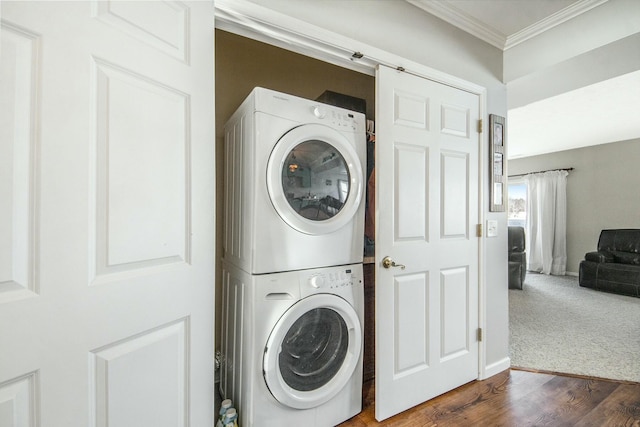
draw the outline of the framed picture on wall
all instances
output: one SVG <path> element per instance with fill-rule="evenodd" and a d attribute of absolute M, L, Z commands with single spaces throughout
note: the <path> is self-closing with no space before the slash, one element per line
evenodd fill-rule
<path fill-rule="evenodd" d="M 507 186 L 506 165 L 506 157 L 505 118 L 493 114 L 489 114 L 490 162 L 490 177 L 491 181 L 490 192 L 490 211 L 495 212 L 502 212 L 506 210 L 507 197 L 506 190 Z"/>

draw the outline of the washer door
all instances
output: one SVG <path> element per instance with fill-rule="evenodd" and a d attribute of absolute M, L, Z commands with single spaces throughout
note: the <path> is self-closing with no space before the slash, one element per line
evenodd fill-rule
<path fill-rule="evenodd" d="M 338 394 L 351 378 L 358 364 L 362 346 L 362 337 L 361 326 L 357 314 L 351 305 L 338 296 L 329 294 L 316 294 L 301 300 L 288 309 L 276 324 L 268 339 L 263 358 L 263 371 L 266 384 L 273 396 L 281 403 L 291 408 L 306 409 L 318 406 L 326 402 Z"/>
<path fill-rule="evenodd" d="M 303 233 L 315 235 L 331 233 L 346 225 L 356 213 L 361 202 L 363 191 L 363 174 L 361 164 L 355 149 L 341 133 L 327 126 L 319 124 L 306 124 L 294 128 L 282 136 L 273 149 L 267 165 L 267 187 L 273 205 L 281 218 L 291 227 Z"/>

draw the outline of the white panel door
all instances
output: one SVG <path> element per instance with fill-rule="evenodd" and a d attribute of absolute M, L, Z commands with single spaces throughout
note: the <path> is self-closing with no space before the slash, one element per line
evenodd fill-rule
<path fill-rule="evenodd" d="M 380 65 L 377 76 L 376 149 L 376 225 L 376 419 L 381 420 L 477 378 L 479 366 L 476 334 L 478 325 L 478 241 L 475 232 L 479 209 L 478 196 L 479 96 Z"/>
<path fill-rule="evenodd" d="M 211 426 L 213 421 L 214 174 L 213 2 L 138 1 L 26 2 L 1 1 L 0 126 L 0 423 L 1 427 L 151 426 L 156 427 Z"/>

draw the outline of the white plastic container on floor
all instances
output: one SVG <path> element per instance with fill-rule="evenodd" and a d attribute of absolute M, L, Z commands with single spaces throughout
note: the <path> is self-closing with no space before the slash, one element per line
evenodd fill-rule
<path fill-rule="evenodd" d="M 216 427 L 224 427 L 225 425 L 225 415 L 229 409 L 232 409 L 232 402 L 230 399 L 226 399 L 222 401 L 221 406 L 219 413 L 219 417 L 217 423 L 216 422 Z M 234 412 L 235 414 L 235 410 L 234 408 Z"/>
<path fill-rule="evenodd" d="M 238 423 L 237 422 L 238 416 L 236 411 L 235 408 L 229 408 L 226 412 L 224 418 L 224 424 L 223 422 L 224 427 L 238 427 Z"/>

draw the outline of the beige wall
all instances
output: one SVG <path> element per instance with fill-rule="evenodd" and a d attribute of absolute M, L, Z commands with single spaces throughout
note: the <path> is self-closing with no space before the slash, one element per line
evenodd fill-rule
<path fill-rule="evenodd" d="M 586 252 L 595 250 L 600 231 L 609 228 L 640 228 L 640 139 L 618 142 L 524 158 L 509 160 L 509 175 L 552 169 L 574 167 L 567 179 L 567 272 L 577 274 L 580 262 Z"/>
<path fill-rule="evenodd" d="M 224 125 L 227 120 L 254 87 L 259 86 L 314 100 L 326 90 L 337 92 L 365 99 L 367 104 L 367 118 L 373 119 L 375 108 L 375 78 L 301 55 L 220 30 L 216 30 L 215 60 L 216 66 L 216 144 L 217 214 L 216 235 L 221 236 L 224 217 L 224 183 L 225 179 L 223 159 Z M 216 343 L 220 343 L 221 310 L 221 286 L 216 286 Z M 221 284 L 221 266 L 218 258 L 216 283 Z M 221 258 L 222 252 L 222 239 L 218 237 L 216 252 Z"/>

